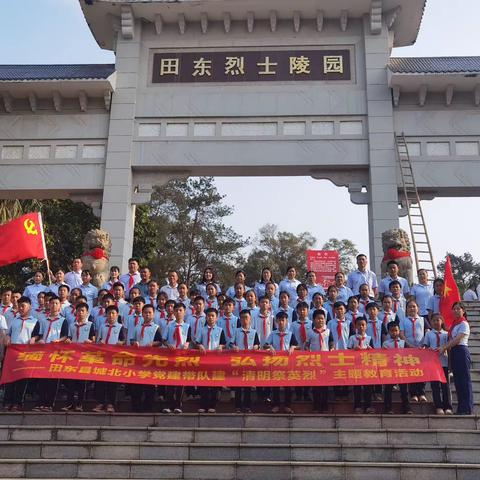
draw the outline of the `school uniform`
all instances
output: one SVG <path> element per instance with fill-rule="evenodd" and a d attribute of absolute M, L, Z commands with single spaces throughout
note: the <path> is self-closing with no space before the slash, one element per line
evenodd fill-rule
<path fill-rule="evenodd" d="M 298 297 L 296 300 L 294 307 L 293 306 L 294 310 L 292 316 L 292 323 L 298 320 L 297 310 L 296 309 L 298 305 L 298 304 L 302 303 L 302 302 L 307 304 L 307 315 L 310 311 L 310 300 L 307 298 L 309 297 L 303 298 Z"/>
<path fill-rule="evenodd" d="M 327 324 L 331 319 L 330 313 L 323 307 L 323 306 L 317 309 L 316 307 L 312 306 L 312 307 L 309 312 L 309 318 L 313 323 L 313 317 L 314 313 L 316 310 L 320 310 L 324 312 L 326 321 Z"/>
<path fill-rule="evenodd" d="M 333 340 L 333 350 L 346 350 L 347 348 L 349 338 L 351 334 L 351 322 L 346 319 L 340 321 L 336 318 L 334 318 L 327 323 L 327 327 L 332 334 Z"/>
<path fill-rule="evenodd" d="M 211 298 L 207 296 L 207 298 L 205 301 L 205 310 L 211 308 L 213 308 L 217 310 L 218 312 L 219 308 L 218 302 L 216 298 L 217 297 Z"/>
<path fill-rule="evenodd" d="M 325 309 L 328 313 L 330 320 L 334 318 L 335 316 L 333 306 L 336 301 L 335 302 L 329 301 L 331 300 L 326 300 L 323 305 L 324 311 Z"/>
<path fill-rule="evenodd" d="M 308 285 L 307 283 L 308 294 L 307 299 L 308 297 L 308 303 L 312 302 L 313 297 L 315 293 L 319 293 L 323 296 L 327 295 L 326 294 L 324 289 L 322 285 L 318 284 L 312 285 Z"/>
<path fill-rule="evenodd" d="M 304 321 L 296 320 L 292 324 L 290 329 L 294 335 L 297 340 L 298 345 L 303 352 L 306 348 L 308 338 L 308 334 L 312 327 L 312 323 L 308 318 Z"/>
<path fill-rule="evenodd" d="M 236 330 L 239 326 L 239 321 L 237 317 L 231 314 L 230 317 L 222 316 L 218 319 L 217 324 L 223 331 L 225 336 L 227 348 L 229 348 L 233 343 L 233 338 Z"/>
<path fill-rule="evenodd" d="M 47 292 L 49 288 L 42 284 L 33 284 L 26 287 L 22 295 L 28 297 L 31 301 L 31 306 L 32 310 L 38 307 L 39 306 L 38 301 L 38 294 L 42 292 Z"/>
<path fill-rule="evenodd" d="M 266 341 L 264 346 L 271 346 L 276 352 L 288 352 L 291 346 L 297 346 L 297 339 L 291 331 L 280 332 L 278 329 L 271 332 Z M 285 385 L 284 390 L 284 408 L 290 408 L 291 404 L 291 388 Z M 272 403 L 273 407 L 278 407 L 280 404 L 280 387 L 273 387 L 273 394 Z"/>
<path fill-rule="evenodd" d="M 446 383 L 436 382 L 431 382 L 432 393 L 435 409 L 452 410 L 452 405 L 448 367 L 448 358 L 446 350 L 442 355 L 439 355 L 440 360 L 446 379 Z M 424 343 L 423 341 L 424 346 L 430 349 L 437 349 L 447 344 L 448 342 L 448 332 L 441 330 L 440 332 L 436 330 L 430 330 L 425 334 Z"/>
<path fill-rule="evenodd" d="M 66 320 L 59 315 L 54 317 L 50 316 L 39 320 L 39 337 L 47 344 L 68 336 L 68 324 Z M 53 408 L 53 407 L 59 384 L 59 380 L 55 379 L 40 379 L 38 383 L 39 397 L 38 405 Z"/>
<path fill-rule="evenodd" d="M 289 305 L 287 308 L 283 308 L 280 304 L 275 312 L 274 318 L 279 312 L 283 312 L 287 313 L 288 317 L 287 322 L 287 329 L 289 330 L 293 321 L 293 316 L 295 312 L 293 308 Z M 275 319 L 274 322 L 274 328 L 277 328 Z"/>
<path fill-rule="evenodd" d="M 54 283 L 50 285 L 49 284 L 48 290 L 57 296 L 58 296 L 58 291 L 61 285 L 67 285 L 67 283 L 63 282 L 60 283 Z"/>
<path fill-rule="evenodd" d="M 372 386 L 370 385 L 359 386 L 358 384 L 353 387 L 354 399 L 354 409 L 359 409 L 363 407 L 364 411 L 365 411 L 371 408 L 372 396 Z M 373 339 L 369 335 L 365 334 L 362 336 L 359 334 L 351 335 L 348 341 L 348 349 L 358 349 L 362 350 L 364 349 L 373 348 Z"/>
<path fill-rule="evenodd" d="M 407 280 L 405 278 L 398 276 L 396 278 L 392 278 L 390 275 L 386 275 L 385 277 L 381 279 L 379 287 L 379 293 L 385 294 L 389 294 L 390 290 L 389 286 L 392 281 L 398 281 L 401 285 L 402 295 L 406 297 L 410 292 L 410 287 Z"/>
<path fill-rule="evenodd" d="M 216 350 L 221 346 L 225 346 L 226 342 L 224 333 L 222 328 L 217 325 L 212 326 L 206 325 L 201 328 L 199 333 L 197 334 L 196 343 L 203 346 L 207 351 Z M 207 410 L 215 410 L 216 408 L 218 387 L 202 387 L 200 390 L 201 399 L 200 404 L 202 409 Z"/>
<path fill-rule="evenodd" d="M 178 305 L 178 303 L 180 303 L 184 304 L 187 310 L 188 311 L 191 307 L 191 300 L 188 298 L 187 297 L 185 298 L 178 297 L 176 301 Z"/>
<path fill-rule="evenodd" d="M 387 326 L 389 322 L 394 322 L 398 324 L 400 323 L 400 320 L 397 314 L 392 309 L 389 313 L 384 310 L 380 310 L 377 316 L 377 318 L 381 320 L 383 325 Z"/>
<path fill-rule="evenodd" d="M 134 311 L 131 315 L 129 315 L 124 319 L 123 324 L 126 330 L 126 345 L 131 345 L 134 336 L 134 332 L 136 327 L 143 324 L 143 319 L 142 314 Z"/>
<path fill-rule="evenodd" d="M 32 308 L 31 310 L 31 314 L 38 320 L 43 319 L 41 318 L 46 318 L 47 314 L 47 313 L 43 307 L 37 306 L 36 308 Z"/>
<path fill-rule="evenodd" d="M 411 411 L 409 399 L 408 394 L 408 389 L 406 383 L 399 384 L 402 406 L 403 414 Z M 392 411 L 392 393 L 394 385 L 393 384 L 389 384 L 384 386 L 384 412 L 388 413 Z M 382 348 L 387 349 L 403 349 L 407 347 L 405 341 L 399 338 L 395 340 L 390 338 L 382 343 Z"/>
<path fill-rule="evenodd" d="M 456 413 L 460 415 L 469 415 L 473 413 L 473 394 L 470 369 L 472 364 L 470 354 L 468 347 L 468 341 L 470 333 L 470 327 L 467 321 L 463 320 L 452 328 L 448 335 L 449 341 L 461 334 L 466 335 L 459 341 L 461 342 L 450 350 L 451 365 L 457 396 L 458 404 Z"/>
<path fill-rule="evenodd" d="M 400 322 L 400 330 L 403 331 L 407 345 L 416 348 L 422 347 L 425 334 L 425 322 L 423 317 L 419 316 L 414 318 L 408 317 L 403 318 Z M 420 396 L 425 395 L 425 382 L 417 382 L 409 385 L 409 389 L 410 395 Z"/>
<path fill-rule="evenodd" d="M 125 290 L 125 295 L 127 298 L 129 297 L 130 289 L 134 287 L 135 285 L 141 281 L 141 277 L 139 272 L 138 271 L 133 274 L 129 273 L 128 273 L 120 275 L 119 280 L 124 286 Z"/>
<path fill-rule="evenodd" d="M 383 336 L 387 335 L 387 331 L 386 327 L 381 320 L 377 317 L 373 320 L 369 317 L 365 317 L 367 320 L 367 326 L 366 333 L 372 340 L 372 348 L 378 349 L 382 348 L 382 340 Z"/>
<path fill-rule="evenodd" d="M 366 307 L 367 307 L 369 303 L 375 302 L 375 300 L 373 297 L 369 297 L 365 298 L 360 296 L 361 295 L 357 295 L 357 298 L 359 303 L 358 310 L 361 315 L 365 315 L 366 313 Z"/>
<path fill-rule="evenodd" d="M 173 345 L 176 350 L 185 350 L 194 338 L 192 330 L 189 323 L 185 322 L 180 323 L 174 322 L 170 322 L 161 332 L 163 341 L 168 345 Z M 166 386 L 166 401 L 169 406 L 168 408 L 164 409 L 164 413 L 169 413 L 170 409 L 181 409 L 182 407 L 184 388 L 183 386 Z"/>
<path fill-rule="evenodd" d="M 368 284 L 372 292 L 376 288 L 378 287 L 376 274 L 372 271 L 369 270 L 361 271 L 357 269 L 357 270 L 350 272 L 347 278 L 347 287 L 351 289 L 354 295 L 359 295 L 359 289 L 362 284 Z"/>
<path fill-rule="evenodd" d="M 234 285 L 232 285 L 226 290 L 225 295 L 225 296 L 229 298 L 233 298 L 235 295 L 235 289 Z M 245 287 L 245 292 L 251 290 L 251 287 L 244 285 Z M 258 298 L 259 298 L 258 294 L 257 297 Z M 265 289 L 262 290 L 265 291 Z M 263 293 L 262 297 L 264 295 Z"/>
<path fill-rule="evenodd" d="M 405 316 L 406 308 L 406 302 L 407 304 L 405 297 L 401 296 L 397 298 L 392 296 L 393 304 L 392 308 L 394 312 L 398 314 L 400 317 Z"/>
<path fill-rule="evenodd" d="M 266 286 L 266 284 L 262 282 L 256 282 L 253 289 L 258 299 L 264 296 L 265 296 Z M 275 295 L 274 293 L 275 298 L 278 298 L 279 294 L 279 287 L 277 283 L 273 282 L 267 282 L 269 283 L 273 283 L 275 286 Z"/>
<path fill-rule="evenodd" d="M 270 311 L 275 312 L 278 310 L 279 306 L 279 300 L 278 298 L 274 296 L 275 297 L 269 298 L 270 302 Z"/>
<path fill-rule="evenodd" d="M 68 308 L 71 307 L 71 303 L 67 300 L 63 300 L 65 301 L 61 302 L 60 313 L 60 315 L 64 317 L 64 319 L 66 315 L 65 313 Z"/>
<path fill-rule="evenodd" d="M 145 298 L 145 304 L 148 305 L 152 305 L 154 309 L 156 309 L 158 305 L 157 298 L 157 296 L 149 296 L 147 292 L 147 296 L 143 298 Z"/>
<path fill-rule="evenodd" d="M 152 410 L 155 396 L 155 385 L 136 384 L 132 384 L 131 390 L 132 404 L 132 410 L 135 412 L 148 412 Z M 132 342 L 138 342 L 140 347 L 146 347 L 155 342 L 161 342 L 162 340 L 159 326 L 152 322 L 146 325 L 143 321 L 134 328 L 132 336 Z"/>
<path fill-rule="evenodd" d="M 30 314 L 27 318 L 24 319 L 19 316 L 14 316 L 12 319 L 7 333 L 10 338 L 12 344 L 28 344 L 31 338 L 39 336 L 39 324 L 37 319 Z M 24 397 L 27 389 L 28 381 L 27 379 L 22 379 L 5 385 L 5 394 L 4 403 L 8 405 L 15 405 L 22 406 L 24 401 Z"/>
<path fill-rule="evenodd" d="M 102 289 L 107 290 L 109 293 L 113 293 L 113 287 L 114 283 L 116 283 L 120 281 L 118 280 L 115 281 L 109 280 L 102 285 Z"/>
<path fill-rule="evenodd" d="M 279 283 L 279 294 L 284 291 L 289 294 L 289 304 L 294 308 L 296 303 L 297 293 L 296 289 L 301 282 L 296 279 L 290 280 L 286 278 Z"/>
<path fill-rule="evenodd" d="M 234 315 L 238 317 L 240 316 L 240 312 L 245 309 L 247 309 L 247 303 L 245 299 L 243 298 L 240 299 L 236 297 L 233 297 L 235 304 L 233 312 Z"/>
<path fill-rule="evenodd" d="M 97 343 L 103 342 L 107 345 L 116 345 L 120 342 L 124 342 L 126 339 L 126 332 L 124 327 L 118 321 L 113 324 L 102 324 L 97 332 Z M 115 405 L 116 399 L 117 383 L 111 382 L 97 381 L 95 384 L 95 396 L 98 404 L 108 404 Z"/>
<path fill-rule="evenodd" d="M 202 296 L 206 301 L 206 299 L 208 296 L 206 290 L 206 286 L 210 283 L 214 283 L 215 287 L 216 285 L 217 295 L 221 293 L 221 289 L 219 285 L 216 283 L 212 282 L 204 283 L 204 282 L 197 285 L 197 289 L 201 297 Z"/>
<path fill-rule="evenodd" d="M 78 407 L 82 407 L 86 397 L 86 393 L 87 381 L 83 380 L 64 380 L 64 383 L 67 390 L 67 406 Z M 68 337 L 72 343 L 85 343 L 86 340 L 93 340 L 95 336 L 95 331 L 94 324 L 88 320 L 83 323 L 76 322 L 69 326 L 68 333 Z M 77 400 L 75 403 L 75 394 L 77 394 Z"/>
<path fill-rule="evenodd" d="M 439 313 L 440 313 L 440 304 L 441 296 L 435 293 L 429 298 L 428 302 L 427 307 L 428 312 L 432 314 Z"/>
<path fill-rule="evenodd" d="M 252 326 L 259 336 L 260 342 L 263 345 L 266 341 L 272 331 L 276 328 L 274 316 L 272 313 L 263 314 L 259 311 L 252 315 Z"/>
<path fill-rule="evenodd" d="M 468 289 L 464 292 L 463 297 L 463 301 L 470 302 L 479 300 L 478 299 L 477 294 L 471 289 Z"/>
<path fill-rule="evenodd" d="M 98 290 L 95 286 L 90 283 L 87 285 L 82 284 L 79 288 L 81 289 L 83 295 L 87 298 L 87 302 L 90 310 L 92 310 L 94 305 L 93 305 L 96 298 L 98 298 Z"/>
<path fill-rule="evenodd" d="M 119 312 L 119 316 L 123 318 L 127 316 L 129 314 L 133 312 L 133 306 L 130 305 L 125 299 L 121 298 L 119 300 L 115 299 L 114 301 L 114 305 L 118 308 Z"/>
<path fill-rule="evenodd" d="M 346 304 L 348 303 L 348 299 L 352 296 L 354 296 L 353 291 L 348 287 L 344 285 L 340 287 L 337 286 L 338 293 L 337 297 L 337 301 L 341 301 L 345 303 Z"/>
<path fill-rule="evenodd" d="M 357 318 L 362 317 L 365 315 L 358 310 L 355 312 L 351 311 L 353 310 L 348 310 L 345 315 L 346 319 L 348 320 L 355 326 Z"/>
<path fill-rule="evenodd" d="M 192 333 L 192 337 L 195 339 L 201 328 L 205 325 L 206 321 L 206 317 L 205 313 L 202 312 L 202 313 L 198 315 L 196 314 L 192 314 L 187 316 L 186 321 L 190 326 L 191 331 Z"/>
<path fill-rule="evenodd" d="M 260 347 L 260 341 L 257 333 L 252 327 L 247 330 L 241 327 L 235 329 L 230 341 L 230 348 L 237 346 L 240 350 L 245 351 L 252 350 L 256 347 Z M 251 408 L 251 387 L 234 387 L 235 397 L 235 409 L 244 409 L 249 412 Z"/>
<path fill-rule="evenodd" d="M 329 351 L 329 345 L 333 343 L 333 338 L 329 329 L 325 327 L 321 329 L 313 328 L 309 330 L 307 340 L 308 347 L 311 352 L 322 352 Z M 322 387 L 312 387 L 313 399 L 313 410 L 319 412 L 328 412 L 328 389 L 327 385 Z"/>

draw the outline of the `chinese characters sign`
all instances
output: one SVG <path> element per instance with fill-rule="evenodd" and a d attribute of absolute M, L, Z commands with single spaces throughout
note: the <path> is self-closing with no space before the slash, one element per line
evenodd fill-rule
<path fill-rule="evenodd" d="M 396 350 L 336 351 L 318 353 L 300 352 L 271 355 L 264 351 L 242 352 L 209 352 L 205 354 L 190 350 L 172 352 L 166 349 L 123 347 L 86 344 L 10 345 L 8 349 L 0 383 L 7 383 L 25 378 L 45 378 L 78 379 L 161 385 L 232 386 L 316 386 L 390 384 L 433 381 L 446 381 L 437 353 L 428 350 L 406 349 Z"/>
<path fill-rule="evenodd" d="M 152 83 L 162 83 L 221 82 L 226 83 L 237 82 L 300 81 L 310 80 L 321 81 L 338 80 L 351 81 L 350 50 L 334 50 L 304 49 L 306 50 L 280 51 L 198 52 L 166 53 L 154 53 L 153 58 L 153 68 Z"/>
<path fill-rule="evenodd" d="M 335 273 L 339 271 L 340 267 L 339 260 L 339 255 L 337 251 L 331 250 L 307 250 L 307 271 L 314 271 L 316 274 L 317 283 L 321 284 L 325 288 L 334 283 L 335 277 Z"/>

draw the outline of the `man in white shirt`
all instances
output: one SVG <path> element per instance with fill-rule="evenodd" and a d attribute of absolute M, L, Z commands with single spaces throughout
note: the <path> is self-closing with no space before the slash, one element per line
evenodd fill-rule
<path fill-rule="evenodd" d="M 48 287 L 47 287 L 42 283 L 44 279 L 44 274 L 40 271 L 36 271 L 34 277 L 34 283 L 26 287 L 23 293 L 23 296 L 28 297 L 31 302 L 32 310 L 38 307 L 38 294 L 42 292 L 48 291 Z"/>
<path fill-rule="evenodd" d="M 141 277 L 139 271 L 139 261 L 135 258 L 130 258 L 128 262 L 128 273 L 121 275 L 119 279 L 121 283 L 125 286 L 125 295 L 128 299 L 130 290 L 136 284 L 141 281 Z"/>
<path fill-rule="evenodd" d="M 65 274 L 64 278 L 64 282 L 69 285 L 70 289 L 78 287 L 82 284 L 82 280 L 81 275 L 83 266 L 81 258 L 75 258 L 72 262 L 71 271 Z"/>
<path fill-rule="evenodd" d="M 368 260 L 366 254 L 359 254 L 356 258 L 358 269 L 349 273 L 347 281 L 347 286 L 352 290 L 354 295 L 359 295 L 359 289 L 362 284 L 368 284 L 370 288 L 370 295 L 376 298 L 378 293 L 378 288 L 376 275 L 374 272 L 367 269 Z"/>
<path fill-rule="evenodd" d="M 168 296 L 168 300 L 177 300 L 179 296 L 178 287 L 178 274 L 175 270 L 169 271 L 167 276 L 168 284 L 161 287 L 160 291 L 165 292 Z"/>

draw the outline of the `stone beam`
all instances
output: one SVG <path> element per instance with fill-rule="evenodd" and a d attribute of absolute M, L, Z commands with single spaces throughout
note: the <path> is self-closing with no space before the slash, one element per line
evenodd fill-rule
<path fill-rule="evenodd" d="M 376 35 L 380 34 L 382 29 L 382 14 L 383 0 L 372 0 L 371 4 L 370 15 L 370 28 L 371 34 Z"/>
<path fill-rule="evenodd" d="M 53 104 L 54 108 L 57 112 L 60 112 L 62 109 L 62 98 L 60 92 L 56 91 L 54 91 L 52 95 L 53 100 Z"/>
<path fill-rule="evenodd" d="M 7 92 L 3 92 L 2 94 L 3 102 L 5 110 L 7 113 L 11 113 L 13 110 L 13 97 Z"/>
<path fill-rule="evenodd" d="M 229 33 L 231 28 L 231 14 L 228 12 L 224 12 L 223 15 L 223 21 L 225 33 Z"/>
<path fill-rule="evenodd" d="M 269 14 L 269 19 L 271 32 L 275 32 L 277 28 L 278 15 L 276 10 L 271 10 Z"/>
<path fill-rule="evenodd" d="M 78 95 L 80 109 L 82 112 L 86 112 L 88 108 L 88 98 L 85 91 L 80 91 Z"/>
<path fill-rule="evenodd" d="M 178 16 L 178 21 L 179 31 L 181 35 L 185 34 L 186 28 L 186 18 L 184 14 L 182 13 L 181 12 Z"/>
<path fill-rule="evenodd" d="M 255 19 L 253 10 L 246 13 L 248 14 L 247 15 L 246 17 L 247 19 L 247 31 L 250 33 L 252 33 L 254 28 L 254 23 Z"/>
<path fill-rule="evenodd" d="M 132 7 L 129 5 L 121 5 L 121 29 L 122 35 L 124 39 L 130 40 L 134 39 L 135 33 L 135 20 Z"/>
<path fill-rule="evenodd" d="M 317 10 L 316 19 L 316 23 L 317 31 L 320 32 L 323 30 L 324 20 L 324 14 L 323 10 Z"/>
<path fill-rule="evenodd" d="M 345 32 L 347 30 L 348 24 L 348 14 L 349 14 L 348 10 L 342 10 L 340 16 L 340 28 L 342 32 Z"/>
<path fill-rule="evenodd" d="M 301 19 L 300 12 L 298 11 L 294 11 L 293 14 L 293 22 L 294 30 L 297 34 L 299 32 L 301 23 Z"/>
<path fill-rule="evenodd" d="M 208 16 L 206 12 L 202 12 L 204 13 L 201 13 L 200 18 L 201 30 L 203 34 L 206 34 L 208 30 Z"/>
<path fill-rule="evenodd" d="M 155 27 L 155 31 L 157 35 L 161 34 L 161 33 L 163 29 L 163 19 L 161 15 L 160 14 L 156 14 L 155 17 L 154 25 Z"/>
<path fill-rule="evenodd" d="M 31 92 L 28 98 L 31 110 L 34 114 L 37 110 L 37 98 L 35 94 L 36 93 Z"/>

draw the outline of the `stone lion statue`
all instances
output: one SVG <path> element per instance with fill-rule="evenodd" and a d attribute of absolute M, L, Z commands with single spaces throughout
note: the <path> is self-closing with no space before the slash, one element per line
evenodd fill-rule
<path fill-rule="evenodd" d="M 111 242 L 109 233 L 104 230 L 98 229 L 93 229 L 86 233 L 83 244 L 83 253 L 81 257 L 83 264 L 83 269 L 91 271 L 92 279 L 92 284 L 99 288 L 109 279 L 109 259 L 111 251 Z"/>
<path fill-rule="evenodd" d="M 399 269 L 399 276 L 406 278 L 410 285 L 413 283 L 413 264 L 411 254 L 411 246 L 409 237 L 407 232 L 401 229 L 390 229 L 382 233 L 382 243 L 384 255 L 381 265 L 381 273 L 383 278 L 387 273 L 387 263 L 392 260 L 394 260 L 398 263 Z"/>

